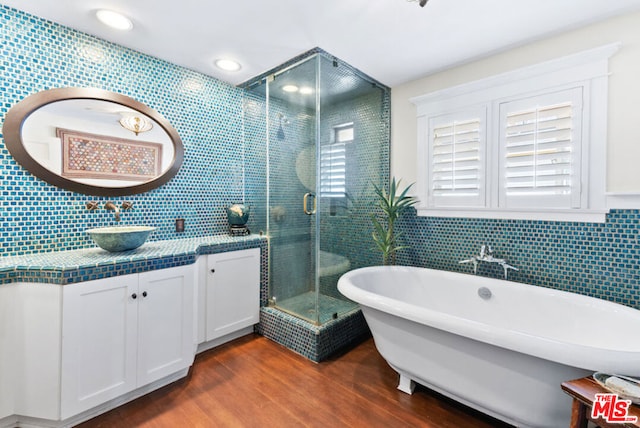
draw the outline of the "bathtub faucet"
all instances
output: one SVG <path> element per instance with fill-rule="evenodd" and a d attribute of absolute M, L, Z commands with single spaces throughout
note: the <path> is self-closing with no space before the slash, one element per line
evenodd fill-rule
<path fill-rule="evenodd" d="M 484 245 L 482 245 L 480 251 L 480 258 L 483 259 L 487 257 L 492 257 L 493 251 L 490 245 L 486 244 Z"/>
<path fill-rule="evenodd" d="M 493 251 L 490 245 L 486 244 L 483 244 L 480 249 L 480 254 L 469 259 L 459 261 L 459 264 L 463 264 L 472 263 L 474 268 L 474 274 L 477 274 L 477 267 L 480 262 L 494 263 L 498 264 L 503 268 L 504 272 L 504 278 L 507 279 L 508 271 L 510 269 L 518 271 L 519 269 L 508 264 L 505 259 L 497 258 L 493 256 Z"/>

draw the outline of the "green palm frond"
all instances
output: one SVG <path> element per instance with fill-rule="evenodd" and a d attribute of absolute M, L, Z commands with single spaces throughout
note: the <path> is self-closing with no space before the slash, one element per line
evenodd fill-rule
<path fill-rule="evenodd" d="M 417 199 L 407 194 L 413 184 L 411 184 L 399 192 L 399 188 L 401 180 L 396 181 L 395 176 L 390 183 L 388 192 L 384 187 L 379 187 L 373 183 L 374 191 L 377 197 L 377 206 L 381 209 L 385 219 L 386 227 L 377 219 L 375 215 L 372 215 L 372 221 L 374 228 L 372 236 L 377 248 L 382 252 L 384 264 L 395 264 L 395 253 L 401 249 L 406 248 L 398 244 L 399 233 L 394 233 L 394 225 L 396 220 L 409 208 L 417 203 Z"/>

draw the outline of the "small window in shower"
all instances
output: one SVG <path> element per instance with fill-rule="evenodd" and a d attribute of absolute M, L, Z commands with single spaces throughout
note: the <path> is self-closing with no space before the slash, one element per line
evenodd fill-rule
<path fill-rule="evenodd" d="M 354 141 L 354 125 L 352 122 L 334 126 L 332 129 L 330 143 L 322 146 L 320 152 L 320 197 L 337 198 L 346 198 L 347 145 Z"/>

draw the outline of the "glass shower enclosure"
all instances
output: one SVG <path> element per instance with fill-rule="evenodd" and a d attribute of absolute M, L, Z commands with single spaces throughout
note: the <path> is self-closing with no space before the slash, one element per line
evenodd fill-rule
<path fill-rule="evenodd" d="M 352 67 L 323 51 L 316 49 L 248 83 L 245 87 L 245 137 L 247 154 L 264 166 L 264 170 L 246 171 L 246 181 L 254 217 L 252 229 L 265 231 L 269 239 L 269 294 L 268 305 L 319 326 L 351 312 L 358 307 L 337 291 L 337 281 L 342 274 L 355 268 L 379 263 L 379 256 L 374 253 L 371 235 L 371 214 L 374 202 L 373 184 L 380 185 L 388 181 L 389 159 L 389 90 Z"/>

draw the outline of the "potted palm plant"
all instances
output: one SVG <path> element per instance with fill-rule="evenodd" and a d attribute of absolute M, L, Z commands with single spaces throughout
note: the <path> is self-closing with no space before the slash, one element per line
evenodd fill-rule
<path fill-rule="evenodd" d="M 407 194 L 413 183 L 400 191 L 400 184 L 401 180 L 396 181 L 395 176 L 390 183 L 388 191 L 383 187 L 379 187 L 374 184 L 374 187 L 377 198 L 377 205 L 382 211 L 382 221 L 374 214 L 372 214 L 373 229 L 372 236 L 377 248 L 382 252 L 384 265 L 394 265 L 396 262 L 396 255 L 397 251 L 405 247 L 401 246 L 398 239 L 401 233 L 394 231 L 395 221 L 409 208 L 418 202 L 416 198 L 408 195 Z"/>

